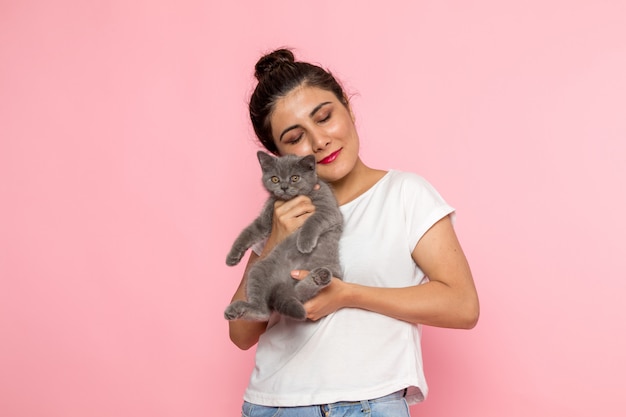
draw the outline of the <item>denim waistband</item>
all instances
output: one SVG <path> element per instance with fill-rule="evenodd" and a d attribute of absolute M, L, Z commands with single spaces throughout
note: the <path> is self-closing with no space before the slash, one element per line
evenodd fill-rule
<path fill-rule="evenodd" d="M 400 390 L 382 397 L 370 400 L 369 399 L 370 402 L 383 401 L 397 399 L 401 398 L 406 397 L 407 392 L 407 388 Z"/>
<path fill-rule="evenodd" d="M 257 405 L 244 401 L 242 408 L 242 416 L 259 415 L 269 416 L 276 415 L 298 417 L 306 416 L 311 417 L 330 416 L 334 415 L 338 410 L 339 414 L 354 415 L 361 415 L 368 412 L 373 408 L 378 407 L 391 407 L 390 415 L 409 416 L 407 403 L 401 405 L 396 403 L 407 395 L 407 389 L 403 389 L 393 393 L 377 398 L 369 400 L 355 401 L 342 401 L 328 404 L 307 406 L 287 407 L 276 407 Z"/>
<path fill-rule="evenodd" d="M 357 404 L 368 403 L 382 402 L 395 400 L 400 399 L 406 397 L 407 392 L 407 388 L 400 390 L 384 396 L 368 400 L 362 401 L 342 401 L 334 403 L 321 405 L 320 407 L 323 411 L 327 411 L 331 408 L 335 408 L 349 406 Z"/>

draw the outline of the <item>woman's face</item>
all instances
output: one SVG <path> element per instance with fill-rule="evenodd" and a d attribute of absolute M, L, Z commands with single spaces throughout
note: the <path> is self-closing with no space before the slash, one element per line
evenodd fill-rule
<path fill-rule="evenodd" d="M 316 156 L 318 176 L 331 183 L 343 178 L 352 171 L 358 159 L 359 141 L 352 114 L 335 96 L 332 92 L 315 87 L 302 86 L 292 90 L 289 94 L 277 101 L 270 119 L 273 137 L 280 155 L 291 154 L 302 156 L 312 154 Z"/>

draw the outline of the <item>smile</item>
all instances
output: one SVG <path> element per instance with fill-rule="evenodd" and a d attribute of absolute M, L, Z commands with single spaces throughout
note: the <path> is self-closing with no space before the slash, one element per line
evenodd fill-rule
<path fill-rule="evenodd" d="M 318 164 L 322 164 L 323 165 L 332 163 L 338 156 L 342 149 L 340 149 L 332 153 L 318 162 Z"/>

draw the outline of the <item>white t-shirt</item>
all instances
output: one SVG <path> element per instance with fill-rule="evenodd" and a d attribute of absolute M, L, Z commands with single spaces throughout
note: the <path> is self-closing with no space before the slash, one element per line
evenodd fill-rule
<path fill-rule="evenodd" d="M 269 406 L 297 406 L 374 399 L 408 387 L 406 400 L 411 404 L 424 400 L 428 390 L 422 366 L 421 337 L 421 326 L 402 321 L 361 309 L 344 308 L 317 321 L 298 322 L 275 314 L 271 319 L 267 330 L 260 338 L 256 353 L 256 364 L 243 399 L 252 403 Z M 408 287 L 426 282 L 427 278 L 412 259 L 411 254 L 417 243 L 430 227 L 447 215 L 454 215 L 454 211 L 428 182 L 418 175 L 391 170 L 370 189 L 356 199 L 340 207 L 344 218 L 344 229 L 340 244 L 340 255 L 345 281 L 369 286 L 390 287 Z"/>

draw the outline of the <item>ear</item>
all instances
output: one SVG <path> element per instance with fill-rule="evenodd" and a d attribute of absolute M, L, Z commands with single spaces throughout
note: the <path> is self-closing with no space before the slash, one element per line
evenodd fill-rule
<path fill-rule="evenodd" d="M 273 161 L 275 158 L 268 154 L 262 151 L 258 151 L 257 153 L 257 157 L 260 163 L 261 167 L 265 167 L 270 165 Z"/>
<path fill-rule="evenodd" d="M 310 170 L 314 170 L 316 165 L 316 160 L 314 155 L 308 155 L 304 157 L 300 160 L 300 165 Z"/>

